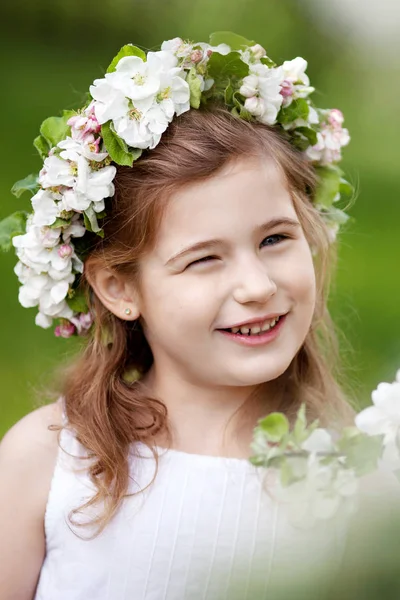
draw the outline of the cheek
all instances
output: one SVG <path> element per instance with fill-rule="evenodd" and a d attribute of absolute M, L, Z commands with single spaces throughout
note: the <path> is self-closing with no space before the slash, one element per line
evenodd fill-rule
<path fill-rule="evenodd" d="M 148 278 L 144 285 L 143 302 L 143 317 L 151 328 L 157 330 L 161 320 L 164 330 L 182 331 L 182 327 L 196 327 L 196 323 L 201 323 L 209 312 L 213 297 L 212 288 L 204 284 L 204 279 L 202 284 L 178 275 L 168 278 L 156 277 Z"/>
<path fill-rule="evenodd" d="M 295 301 L 303 303 L 313 309 L 315 304 L 316 292 L 316 281 L 314 264 L 307 244 L 294 254 L 292 261 L 287 260 L 285 270 L 287 283 Z"/>

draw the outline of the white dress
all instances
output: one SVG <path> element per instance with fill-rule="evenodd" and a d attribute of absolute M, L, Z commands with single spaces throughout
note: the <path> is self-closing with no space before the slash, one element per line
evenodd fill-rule
<path fill-rule="evenodd" d="M 84 450 L 71 432 L 63 429 L 59 453 L 45 515 L 46 554 L 34 600 L 235 600 L 270 598 L 272 579 L 281 571 L 294 578 L 305 562 L 315 574 L 317 565 L 332 564 L 332 560 L 340 560 L 343 543 L 343 529 L 334 521 L 323 523 L 313 532 L 296 529 L 288 522 L 285 510 L 265 490 L 264 478 L 267 471 L 255 467 L 246 460 L 190 454 L 174 450 L 160 451 L 159 470 L 154 483 L 140 494 L 125 499 L 121 508 L 101 534 L 89 540 L 94 530 L 72 527 L 68 520 L 69 511 L 78 507 L 93 494 L 93 486 L 84 471 L 75 472 L 85 464 L 68 455 L 84 456 Z M 130 493 L 145 488 L 154 475 L 154 460 L 149 449 L 144 444 L 137 444 L 130 455 L 131 478 Z"/>

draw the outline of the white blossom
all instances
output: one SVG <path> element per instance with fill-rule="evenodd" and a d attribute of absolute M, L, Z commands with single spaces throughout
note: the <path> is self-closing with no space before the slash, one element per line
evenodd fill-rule
<path fill-rule="evenodd" d="M 372 397 L 373 405 L 361 411 L 356 417 L 355 421 L 357 428 L 371 436 L 379 435 L 383 435 L 384 452 L 382 458 L 385 463 L 392 469 L 396 469 L 400 468 L 400 370 L 399 370 L 393 383 L 381 382 L 372 393 Z"/>
<path fill-rule="evenodd" d="M 104 199 L 114 195 L 114 186 L 113 181 L 116 174 L 116 167 L 111 165 L 102 168 L 98 170 L 92 170 L 88 162 L 84 157 L 80 157 L 77 162 L 78 166 L 78 172 L 75 190 L 84 196 L 90 201 L 95 203 L 103 201 Z"/>
<path fill-rule="evenodd" d="M 297 481 L 285 486 L 278 481 L 276 489 L 276 497 L 285 505 L 289 521 L 298 528 L 309 528 L 315 526 L 319 521 L 331 519 L 340 511 L 353 512 L 357 501 L 358 481 L 353 469 L 338 468 L 336 464 L 325 465 L 321 463 L 321 458 L 312 452 L 304 462 L 304 477 Z"/>
<path fill-rule="evenodd" d="M 91 92 L 96 101 L 94 108 L 98 122 L 103 123 L 111 119 L 116 132 L 129 146 L 142 149 L 153 148 L 159 143 L 162 134 L 166 129 L 175 114 L 179 115 L 190 109 L 190 92 L 188 84 L 185 80 L 182 68 L 178 67 L 178 58 L 170 51 L 162 50 L 158 52 L 148 52 L 147 61 L 143 61 L 140 57 L 132 56 L 122 58 L 117 64 L 115 72 L 106 74 L 104 80 L 97 80 Z M 121 102 L 121 94 L 126 101 Z"/>
<path fill-rule="evenodd" d="M 36 325 L 46 329 L 50 327 L 52 327 L 51 326 L 53 322 L 53 318 L 48 316 L 43 313 L 42 314 L 39 310 L 35 318 L 35 323 Z"/>
<path fill-rule="evenodd" d="M 188 43 L 183 41 L 179 36 L 170 40 L 164 41 L 161 46 L 161 50 L 169 52 L 180 58 L 185 58 L 189 57 L 193 50 L 193 44 Z"/>
<path fill-rule="evenodd" d="M 53 224 L 60 213 L 60 208 L 57 199 L 59 199 L 59 195 L 56 195 L 47 190 L 40 189 L 31 199 L 32 206 L 34 210 L 32 223 L 37 226 L 44 226 Z"/>
<path fill-rule="evenodd" d="M 43 168 L 40 172 L 38 180 L 40 184 L 43 188 L 47 188 L 63 186 L 70 187 L 74 185 L 75 178 L 76 172 L 75 174 L 76 165 L 70 161 L 64 160 L 56 155 L 52 155 L 45 159 Z"/>
<path fill-rule="evenodd" d="M 281 68 L 269 68 L 263 64 L 259 63 L 250 65 L 250 74 L 243 79 L 240 93 L 246 97 L 245 108 L 262 123 L 271 125 L 275 124 L 278 113 L 282 105 L 281 84 L 283 80 L 283 73 Z M 255 94 L 250 93 L 255 90 Z"/>
<path fill-rule="evenodd" d="M 121 118 L 127 113 L 129 101 L 121 90 L 112 86 L 112 79 L 106 77 L 113 74 L 106 74 L 105 79 L 96 79 L 90 87 L 90 93 L 94 100 L 94 109 L 96 117 L 99 123 L 103 124 L 110 120 L 115 120 Z"/>
<path fill-rule="evenodd" d="M 107 152 L 99 152 L 98 145 L 94 135 L 90 135 L 81 140 L 78 140 L 68 137 L 60 142 L 56 145 L 63 151 L 59 154 L 62 159 L 77 162 L 79 157 L 82 156 L 89 160 L 100 162 L 107 158 L 108 154 Z M 97 138 L 99 141 L 101 138 Z"/>
<path fill-rule="evenodd" d="M 336 109 L 329 111 L 324 111 L 323 118 L 320 129 L 317 133 L 317 144 L 309 147 L 306 151 L 307 157 L 313 161 L 318 162 L 322 165 L 327 165 L 341 161 L 341 148 L 347 145 L 350 140 L 350 136 L 348 130 L 342 127 L 343 118 L 340 118 L 341 113 Z"/>
<path fill-rule="evenodd" d="M 310 81 L 305 71 L 306 71 L 308 65 L 307 61 L 300 57 L 298 57 L 290 61 L 285 61 L 282 66 L 283 78 L 282 89 L 281 93 L 284 98 L 284 105 L 289 106 L 293 99 L 309 97 L 308 96 L 316 90 L 310 86 Z"/>

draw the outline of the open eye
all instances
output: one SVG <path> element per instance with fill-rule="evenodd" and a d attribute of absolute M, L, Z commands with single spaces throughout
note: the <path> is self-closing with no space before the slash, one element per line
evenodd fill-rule
<path fill-rule="evenodd" d="M 267 246 L 274 246 L 278 244 L 285 239 L 289 239 L 289 236 L 282 234 L 274 234 L 269 236 L 268 236 L 263 240 L 262 245 Z M 269 243 L 265 243 L 264 245 L 264 242 L 268 242 L 269 240 L 273 240 Z"/>

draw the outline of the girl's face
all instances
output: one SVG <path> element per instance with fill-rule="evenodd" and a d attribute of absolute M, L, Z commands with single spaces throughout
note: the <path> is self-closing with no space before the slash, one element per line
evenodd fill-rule
<path fill-rule="evenodd" d="M 143 328 L 153 353 L 157 372 L 204 387 L 254 386 L 276 378 L 286 370 L 303 343 L 310 326 L 315 305 L 315 275 L 311 253 L 280 169 L 272 162 L 261 158 L 236 161 L 208 180 L 189 185 L 171 198 L 159 228 L 156 246 L 143 258 L 141 263 L 142 279 L 139 306 Z M 253 345 L 241 343 L 234 335 L 228 335 L 220 330 L 251 321 L 265 322 L 268 315 L 287 314 L 277 330 L 267 341 Z M 281 223 L 286 218 L 295 223 Z"/>

